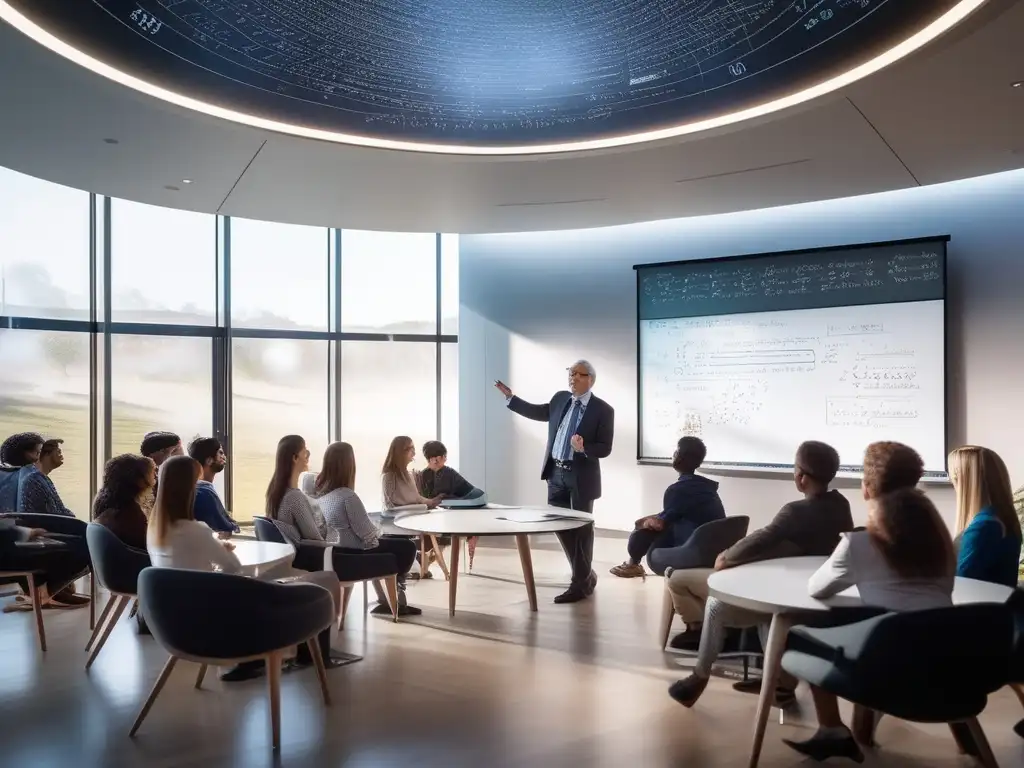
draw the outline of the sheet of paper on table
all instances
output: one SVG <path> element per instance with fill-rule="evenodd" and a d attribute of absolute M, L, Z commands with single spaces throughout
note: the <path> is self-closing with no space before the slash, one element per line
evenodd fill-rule
<path fill-rule="evenodd" d="M 533 510 L 522 510 L 511 508 L 502 511 L 505 513 L 495 519 L 506 520 L 511 522 L 526 523 L 538 523 L 549 522 L 553 520 L 576 519 L 576 516 L 554 514 Z"/>

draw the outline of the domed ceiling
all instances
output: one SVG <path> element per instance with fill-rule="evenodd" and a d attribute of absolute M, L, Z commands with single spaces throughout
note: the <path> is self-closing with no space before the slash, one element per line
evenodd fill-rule
<path fill-rule="evenodd" d="M 821 82 L 899 43 L 956 5 L 956 0 L 73 0 L 8 0 L 9 4 L 72 46 L 154 85 L 250 115 L 364 138 L 476 147 L 532 146 L 610 138 L 662 129 L 749 107 Z"/>

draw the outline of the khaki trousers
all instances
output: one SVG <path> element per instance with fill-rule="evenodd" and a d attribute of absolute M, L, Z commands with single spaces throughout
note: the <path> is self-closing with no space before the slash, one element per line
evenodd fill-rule
<path fill-rule="evenodd" d="M 676 613 L 680 615 L 685 623 L 689 625 L 702 623 L 704 619 L 705 605 L 708 598 L 708 578 L 715 571 L 712 569 L 675 569 L 667 580 L 667 588 Z"/>

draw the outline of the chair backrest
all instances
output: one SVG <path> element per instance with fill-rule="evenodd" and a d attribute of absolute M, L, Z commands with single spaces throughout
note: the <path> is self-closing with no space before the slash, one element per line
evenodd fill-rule
<path fill-rule="evenodd" d="M 698 567 L 713 567 L 716 557 L 746 536 L 749 525 L 749 516 L 731 516 L 726 518 L 705 523 L 696 528 L 687 544 L 695 548 L 700 554 L 701 559 L 707 563 Z"/>
<path fill-rule="evenodd" d="M 329 591 L 314 584 L 281 584 L 227 574 L 182 569 L 149 567 L 139 577 L 140 605 L 152 634 L 159 644 L 174 655 L 216 659 L 233 659 L 258 655 L 306 640 L 332 624 L 334 614 L 333 599 Z"/>
<path fill-rule="evenodd" d="M 280 543 L 287 543 L 287 540 L 278 528 L 273 520 L 262 516 L 254 516 L 253 519 L 256 539 L 260 541 Z"/>
<path fill-rule="evenodd" d="M 850 634 L 849 646 L 837 652 L 836 665 L 842 667 L 844 655 L 852 657 L 858 670 L 870 671 L 872 679 L 883 689 L 928 690 L 941 678 L 943 691 L 963 691 L 965 695 L 986 695 L 1008 684 L 1014 633 L 1012 610 L 1005 604 L 966 604 L 946 608 L 886 614 L 845 628 Z M 858 637 L 857 626 L 863 626 L 866 631 Z"/>
<path fill-rule="evenodd" d="M 140 572 L 150 565 L 149 554 L 128 546 L 106 527 L 96 523 L 89 523 L 86 528 L 86 539 L 92 565 L 92 570 L 100 585 L 113 592 L 125 594 L 137 594 L 137 581 Z"/>

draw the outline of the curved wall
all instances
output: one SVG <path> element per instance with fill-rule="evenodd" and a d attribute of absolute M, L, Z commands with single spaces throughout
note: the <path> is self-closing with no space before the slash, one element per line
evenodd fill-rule
<path fill-rule="evenodd" d="M 1024 447 L 1019 438 L 1024 422 L 1020 401 L 1024 368 L 1020 353 L 1024 329 L 1024 170 L 928 187 L 789 207 L 598 229 L 524 234 L 463 236 L 460 243 L 460 347 L 461 439 L 464 473 L 485 485 L 491 497 L 512 502 L 542 501 L 544 489 L 537 476 L 545 436 L 540 426 L 510 416 L 491 384 L 500 377 L 527 399 L 542 399 L 564 385 L 564 368 L 579 356 L 592 360 L 599 373 L 596 390 L 617 409 L 614 454 L 603 463 L 605 496 L 595 507 L 599 527 L 627 530 L 638 516 L 660 510 L 661 494 L 673 477 L 670 469 L 636 466 L 636 343 L 634 263 L 720 256 L 951 234 L 948 265 L 949 303 L 950 446 L 969 441 L 986 445 L 1004 455 L 1016 485 L 1024 481 Z M 737 476 L 721 478 L 723 498 L 730 513 L 752 515 L 752 525 L 763 525 L 795 493 L 788 479 Z M 946 487 L 933 492 L 945 514 L 951 516 L 951 492 Z M 853 509 L 863 520 L 863 505 L 857 501 Z"/>

